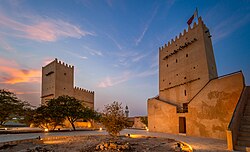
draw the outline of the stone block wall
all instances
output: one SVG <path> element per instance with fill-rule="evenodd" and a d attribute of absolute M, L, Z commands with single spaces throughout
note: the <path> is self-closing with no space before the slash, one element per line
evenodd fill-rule
<path fill-rule="evenodd" d="M 242 91 L 244 87 L 244 78 L 242 72 L 238 72 L 233 74 L 225 76 L 220 77 L 216 79 L 211 80 L 193 99 L 188 105 L 188 113 L 176 113 L 176 106 L 163 101 L 156 98 L 148 99 L 148 115 L 149 129 L 150 131 L 163 132 L 177 134 L 179 133 L 179 117 L 186 117 L 186 135 L 193 136 L 198 136 L 215 138 L 220 139 L 226 139 L 226 131 L 229 123 L 231 119 L 236 105 L 239 100 Z"/>

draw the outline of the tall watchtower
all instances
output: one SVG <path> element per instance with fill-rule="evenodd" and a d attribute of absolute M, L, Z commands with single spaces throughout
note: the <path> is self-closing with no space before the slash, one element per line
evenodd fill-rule
<path fill-rule="evenodd" d="M 50 99 L 60 97 L 58 96 L 66 95 L 71 96 L 83 102 L 82 103 L 82 104 L 91 108 L 94 108 L 94 91 L 90 91 L 82 88 L 76 87 L 74 87 L 74 66 L 69 65 L 56 59 L 44 67 L 42 67 L 42 87 L 41 100 L 41 104 L 45 104 L 46 101 Z"/>
<path fill-rule="evenodd" d="M 45 101 L 53 98 L 57 98 L 59 96 L 63 95 L 67 95 L 71 96 L 73 94 L 74 82 L 74 66 L 71 66 L 55 59 L 55 60 L 44 67 L 42 67 L 42 93 L 41 97 L 42 99 L 42 103 L 43 105 Z"/>
<path fill-rule="evenodd" d="M 159 48 L 159 96 L 160 100 L 167 101 L 175 104 L 180 105 L 189 101 L 204 86 L 209 80 L 217 77 L 217 72 L 215 60 L 212 46 L 211 37 L 209 30 L 203 22 L 200 16 L 197 23 L 199 24 L 194 23 L 193 27 L 188 26 L 188 31 L 184 30 L 184 32 L 179 34 L 179 37 L 176 36 L 174 40 L 173 39 L 169 42 L 163 46 Z"/>

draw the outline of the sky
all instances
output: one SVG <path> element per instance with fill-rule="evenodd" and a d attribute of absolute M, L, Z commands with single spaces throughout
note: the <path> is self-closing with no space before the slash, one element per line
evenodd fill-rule
<path fill-rule="evenodd" d="M 36 106 L 40 105 L 41 85 L 41 68 L 56 58 L 75 67 L 75 85 L 95 92 L 95 109 L 101 111 L 105 105 L 117 101 L 129 107 L 130 116 L 141 116 L 147 114 L 147 99 L 156 96 L 158 92 L 158 48 L 188 28 L 187 21 L 192 15 L 197 7 L 199 15 L 210 30 L 218 72 L 219 76 L 242 70 L 245 77 L 246 84 L 250 85 L 250 52 L 249 48 L 250 22 L 250 0 L 211 0 L 207 1 L 201 0 L 123 0 L 19 0 L 0 0 L 0 89 L 7 89 L 15 93 L 20 99 L 25 100 Z"/>

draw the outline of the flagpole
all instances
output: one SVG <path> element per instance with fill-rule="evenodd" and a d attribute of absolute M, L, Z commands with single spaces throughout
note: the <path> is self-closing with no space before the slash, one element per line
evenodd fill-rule
<path fill-rule="evenodd" d="M 196 7 L 197 19 L 197 21 L 199 17 L 198 12 L 198 8 Z"/>

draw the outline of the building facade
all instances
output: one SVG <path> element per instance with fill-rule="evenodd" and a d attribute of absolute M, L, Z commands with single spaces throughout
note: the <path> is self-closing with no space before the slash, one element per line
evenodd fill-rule
<path fill-rule="evenodd" d="M 217 77 L 217 71 L 213 51 L 212 44 L 209 31 L 200 19 L 198 25 L 194 24 L 193 28 L 189 27 L 188 32 L 184 29 L 183 35 L 181 34 L 173 40 L 163 47 L 162 46 L 159 50 L 159 96 L 161 100 L 169 101 L 182 106 L 182 104 L 187 102 L 194 97 L 195 94 L 210 80 Z"/>
<path fill-rule="evenodd" d="M 83 102 L 83 104 L 89 107 L 94 108 L 94 93 L 93 91 L 89 91 L 85 89 L 77 87 L 74 87 L 74 66 L 69 65 L 56 59 L 50 63 L 42 68 L 42 85 L 41 100 L 41 104 L 43 104 L 50 99 L 60 97 L 58 96 L 66 95 L 74 97 L 79 100 Z"/>
<path fill-rule="evenodd" d="M 200 16 L 197 25 L 195 22 L 192 27 L 190 25 L 187 31 L 185 30 L 176 37 L 159 49 L 159 93 L 156 97 L 148 99 L 148 126 L 150 131 L 171 133 L 176 134 L 182 134 L 192 136 L 197 136 L 233 140 L 230 145 L 235 145 L 239 135 L 240 135 L 237 131 L 241 125 L 240 121 L 245 116 L 241 114 L 248 112 L 241 108 L 239 111 L 239 104 L 244 107 L 250 100 L 245 96 L 245 92 L 250 89 L 245 86 L 244 77 L 241 71 L 218 77 L 211 39 L 211 36 L 209 30 L 203 22 Z M 231 133 L 231 137 L 227 134 L 227 130 Z M 249 128 L 250 126 L 250 118 L 249 120 Z"/>

